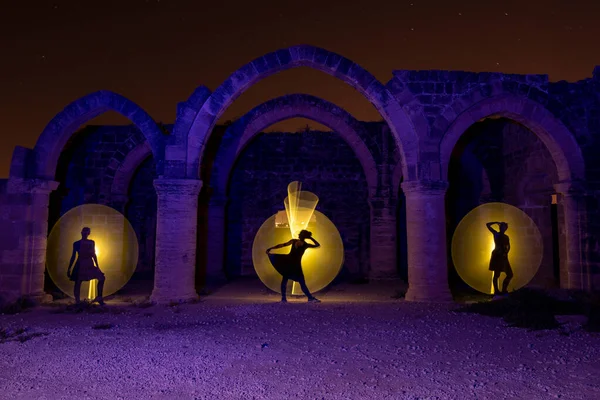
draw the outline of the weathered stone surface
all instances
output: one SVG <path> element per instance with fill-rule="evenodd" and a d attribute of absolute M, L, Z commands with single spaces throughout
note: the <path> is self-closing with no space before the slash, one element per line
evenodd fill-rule
<path fill-rule="evenodd" d="M 276 52 L 257 58 L 250 63 L 258 73 L 245 84 L 237 86 L 232 83 L 237 75 L 237 70 L 220 86 L 216 90 L 204 104 L 190 128 L 188 140 L 191 150 L 188 151 L 187 170 L 189 179 L 198 176 L 196 168 L 201 152 L 197 151 L 203 144 L 208 142 L 218 116 L 239 96 L 252 84 L 284 69 L 303 66 L 309 66 L 335 76 L 349 84 L 360 92 L 381 112 L 384 119 L 390 124 L 391 130 L 401 148 L 400 142 L 404 142 L 411 152 L 417 146 L 416 133 L 414 127 L 406 117 L 403 110 L 383 85 L 371 74 L 359 65 L 354 63 L 349 66 L 347 72 L 343 72 L 344 59 L 340 56 L 326 50 L 306 45 L 302 45 L 289 48 L 291 61 L 282 66 Z M 327 64 L 327 60 L 336 60 L 341 59 L 336 70 Z M 407 159 L 412 161 L 412 154 Z"/>
<path fill-rule="evenodd" d="M 284 208 L 283 201 L 287 195 L 287 185 L 294 180 L 302 181 L 303 189 L 315 193 L 320 199 L 317 209 L 328 217 L 339 230 L 345 245 L 345 275 L 367 275 L 369 262 L 369 228 L 370 212 L 368 202 L 368 189 L 363 170 L 352 150 L 337 133 L 308 131 L 295 133 L 270 133 L 259 136 L 251 142 L 236 163 L 230 179 L 228 196 L 225 262 L 227 273 L 232 276 L 254 274 L 251 252 L 254 236 L 265 220 Z M 220 250 L 211 246 L 215 242 L 209 241 L 207 252 Z"/>
<path fill-rule="evenodd" d="M 171 207 L 175 207 L 174 217 L 193 225 L 198 198 L 194 184 L 158 182 L 160 193 L 158 200 L 149 182 L 159 177 L 174 178 L 211 176 L 212 195 L 207 187 L 203 199 L 211 198 L 212 216 L 200 222 L 212 226 L 204 250 L 212 272 L 219 261 L 218 253 L 225 243 L 238 243 L 232 248 L 225 245 L 229 259 L 246 260 L 256 228 L 281 201 L 278 189 L 295 179 L 316 184 L 312 190 L 323 196 L 322 210 L 336 222 L 347 245 L 347 268 L 351 273 L 375 275 L 392 272 L 392 256 L 395 210 L 385 204 L 399 195 L 399 181 L 404 180 L 409 258 L 410 300 L 445 300 L 448 296 L 446 276 L 438 270 L 443 263 L 441 246 L 426 237 L 430 234 L 446 246 L 448 238 L 436 236 L 461 213 L 444 216 L 442 186 L 430 182 L 447 180 L 452 159 L 467 141 L 465 133 L 486 118 L 502 118 L 519 123 L 500 133 L 487 130 L 486 137 L 502 137 L 500 161 L 491 167 L 495 143 L 470 141 L 488 147 L 490 158 L 485 162 L 477 150 L 460 159 L 473 170 L 464 176 L 482 183 L 459 196 L 464 212 L 484 201 L 504 201 L 519 206 L 534 220 L 544 235 L 544 262 L 536 283 L 552 281 L 548 268 L 552 245 L 548 246 L 550 227 L 548 196 L 554 191 L 561 194 L 557 208 L 560 245 L 560 283 L 572 288 L 598 288 L 600 259 L 600 218 L 595 218 L 600 204 L 600 160 L 597 156 L 600 131 L 600 103 L 597 67 L 592 78 L 577 82 L 549 82 L 547 76 L 453 71 L 394 71 L 394 76 L 385 86 L 357 64 L 338 54 L 303 44 L 260 56 L 233 73 L 214 93 L 201 86 L 178 108 L 176 126 L 157 124 L 146 112 L 124 97 L 108 91 L 95 92 L 66 106 L 45 128 L 33 150 L 20 148 L 14 152 L 10 180 L 0 183 L 0 224 L 10 227 L 15 236 L 28 238 L 36 250 L 22 263 L 33 272 L 19 288 L 38 292 L 43 264 L 39 253 L 45 245 L 44 232 L 65 212 L 77 205 L 88 203 L 107 204 L 127 214 L 141 239 L 140 269 L 149 269 L 152 264 L 157 202 L 162 205 L 158 225 L 166 233 Z M 357 89 L 380 111 L 385 122 L 360 123 L 342 110 L 322 101 L 294 102 L 292 97 L 267 102 L 233 124 L 223 139 L 221 150 L 207 149 L 215 126 L 218 116 L 252 84 L 280 71 L 305 65 L 336 77 Z M 180 282 L 183 298 L 194 297 L 188 283 L 181 283 L 192 274 L 196 246 L 186 232 L 180 249 L 187 259 L 176 261 L 162 251 L 154 299 L 172 298 Z M 295 144 L 293 135 L 273 136 L 266 140 L 254 135 L 276 121 L 297 116 L 309 117 L 307 110 L 338 134 Z M 73 130 L 109 109 L 128 117 L 137 127 L 88 127 L 71 141 Z M 0 243 L 6 261 L 17 259 L 23 245 L 8 237 Z M 181 263 L 183 275 L 170 281 L 165 269 L 168 262 Z M 50 215 L 44 214 L 52 188 L 38 182 L 57 179 L 62 185 L 51 195 Z M 321 159 L 303 159 L 295 153 L 295 145 Z M 223 236 L 214 221 L 227 221 L 225 240 L 210 238 Z M 214 195 L 223 196 L 230 190 L 231 203 L 224 208 Z M 578 192 L 564 182 L 586 182 L 585 191 Z M 239 271 L 249 271 L 247 261 L 236 261 Z M 227 160 L 210 166 L 215 155 Z M 251 151 L 256 142 L 264 147 Z M 417 227 L 417 217 L 426 227 Z M 501 173 L 512 178 L 502 181 Z M 429 253 L 426 246 L 439 249 Z M 395 221 L 404 222 L 402 213 Z M 164 244 L 176 249 L 177 243 Z M 181 203 L 191 209 L 180 210 Z"/>
<path fill-rule="evenodd" d="M 22 295 L 38 297 L 43 295 L 46 246 L 47 242 L 49 193 L 58 187 L 58 183 L 41 179 L 29 179 L 11 178 L 6 183 L 6 194 L 1 194 L 8 200 L 4 207 L 15 208 L 17 212 L 3 213 L 3 218 L 0 222 L 4 229 L 9 228 L 17 239 L 17 243 L 13 240 L 0 241 L 0 276 L 14 277 L 3 279 L 0 285 L 0 292 L 6 291 Z M 28 197 L 28 202 L 24 206 L 18 200 Z M 11 287 L 18 278 L 20 284 L 15 287 Z"/>
<path fill-rule="evenodd" d="M 156 251 L 155 256 L 155 273 L 154 288 L 151 296 L 151 300 L 158 303 L 166 303 L 174 301 L 188 301 L 196 298 L 195 282 L 196 244 L 198 195 L 203 183 L 198 180 L 170 179 L 155 179 L 154 184 L 157 195 Z"/>
<path fill-rule="evenodd" d="M 398 279 L 397 244 L 396 203 L 394 199 L 379 197 L 372 197 L 369 199 L 370 209 L 370 257 L 369 280 L 383 280 Z"/>
<path fill-rule="evenodd" d="M 369 135 L 364 126 L 344 110 L 326 101 L 314 96 L 298 94 L 300 95 L 289 95 L 271 100 L 256 107 L 246 114 L 237 122 L 231 125 L 226 132 L 216 156 L 210 185 L 218 192 L 224 192 L 234 163 L 247 144 L 258 134 L 271 125 L 279 121 L 295 117 L 302 117 L 309 118 L 326 126 L 337 132 L 351 147 L 363 167 L 369 188 L 376 188 L 378 179 L 376 164 L 372 153 L 365 141 Z M 374 144 L 369 141 L 372 149 Z M 393 148 L 392 152 L 400 150 Z"/>
<path fill-rule="evenodd" d="M 597 254 L 598 249 L 588 249 L 588 254 L 584 253 L 584 241 L 589 234 L 589 228 L 586 222 L 586 216 L 591 210 L 586 209 L 586 190 L 584 182 L 572 181 L 563 181 L 553 186 L 560 195 L 560 202 L 563 208 L 564 218 L 562 248 L 562 253 L 566 256 L 561 265 L 560 276 L 561 274 L 561 286 L 569 289 L 584 290 L 596 289 L 593 285 L 595 277 L 590 271 L 586 258 L 590 258 Z"/>
<path fill-rule="evenodd" d="M 130 195 L 124 213 L 135 231 L 138 239 L 139 251 L 138 264 L 136 270 L 137 273 L 151 273 L 154 269 L 155 261 L 157 210 L 157 196 L 156 191 L 153 186 L 153 182 L 157 177 L 155 171 L 155 166 L 152 158 L 148 158 L 139 165 L 134 176 L 130 183 L 128 192 Z M 115 202 L 115 198 L 111 196 L 111 205 L 115 208 L 119 203 Z"/>
<path fill-rule="evenodd" d="M 442 181 L 408 181 L 401 184 L 406 200 L 406 219 L 408 258 L 408 272 L 409 288 L 406 294 L 406 299 L 410 301 L 425 302 L 448 302 L 453 300 L 448 285 L 447 255 L 445 221 L 445 196 L 447 183 Z"/>
<path fill-rule="evenodd" d="M 207 248 L 206 257 L 206 279 L 208 286 L 213 286 L 221 284 L 227 281 L 225 270 L 226 229 L 227 225 L 226 215 L 227 197 L 223 195 L 218 194 L 215 196 L 211 196 L 208 206 L 207 236 L 210 242 Z"/>

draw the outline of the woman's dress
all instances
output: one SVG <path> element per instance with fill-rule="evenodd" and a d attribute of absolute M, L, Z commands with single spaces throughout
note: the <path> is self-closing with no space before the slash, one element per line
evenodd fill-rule
<path fill-rule="evenodd" d="M 100 269 L 96 267 L 93 260 L 93 256 L 95 255 L 95 243 L 91 240 L 81 240 L 74 243 L 74 250 L 77 251 L 78 257 L 69 280 L 74 281 L 89 281 L 95 279 L 103 280 L 104 275 Z"/>
<path fill-rule="evenodd" d="M 305 251 L 308 247 L 306 242 L 298 239 L 293 239 L 291 249 L 288 254 L 269 254 L 268 256 L 271 263 L 276 270 L 286 279 L 290 279 L 296 281 L 300 281 L 304 279 L 301 262 L 302 257 Z"/>
<path fill-rule="evenodd" d="M 504 234 L 494 234 L 494 241 L 495 247 L 492 253 L 489 265 L 489 269 L 490 271 L 507 273 L 511 268 L 508 258 L 509 241 L 509 237 Z"/>

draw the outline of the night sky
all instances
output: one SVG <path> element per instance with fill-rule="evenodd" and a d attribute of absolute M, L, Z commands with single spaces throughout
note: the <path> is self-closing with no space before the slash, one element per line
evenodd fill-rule
<path fill-rule="evenodd" d="M 299 1 L 97 0 L 50 1 L 38 0 L 0 0 L 0 124 L 0 177 L 7 177 L 12 150 L 15 145 L 33 147 L 39 134 L 56 113 L 73 100 L 99 89 L 113 90 L 136 102 L 158 121 L 169 123 L 174 121 L 177 102 L 185 100 L 197 86 L 203 84 L 213 90 L 240 66 L 265 53 L 296 44 L 312 44 L 343 55 L 363 66 L 384 83 L 389 80 L 393 69 L 433 69 L 504 72 L 509 73 L 548 73 L 551 81 L 564 80 L 574 81 L 590 77 L 594 66 L 600 63 L 600 0 L 526 0 L 514 1 L 468 0 L 319 1 Z M 258 83 L 239 98 L 220 121 L 233 119 L 266 100 L 289 93 L 303 92 L 319 96 L 343 107 L 359 119 L 376 120 L 381 118 L 364 98 L 344 83 L 321 72 L 301 68 L 282 72 Z M 123 124 L 130 122 L 110 112 L 89 122 Z M 283 128 L 292 129 L 305 121 L 289 121 Z"/>

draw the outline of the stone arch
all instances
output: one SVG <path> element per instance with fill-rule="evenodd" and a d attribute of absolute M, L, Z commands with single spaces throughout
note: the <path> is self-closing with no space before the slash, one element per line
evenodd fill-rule
<path fill-rule="evenodd" d="M 150 156 L 153 154 L 148 142 L 144 141 L 131 150 L 126 156 L 123 162 L 119 166 L 115 173 L 111 186 L 110 192 L 111 200 L 122 199 L 128 197 L 128 190 L 132 179 L 136 172 L 138 167 Z"/>
<path fill-rule="evenodd" d="M 137 175 L 146 163 L 151 160 L 152 152 L 147 141 L 141 139 L 137 145 L 127 152 L 126 156 L 115 171 L 109 189 L 109 205 L 121 212 L 127 218 L 137 235 L 139 252 L 138 263 L 135 269 L 136 273 L 147 274 L 152 271 L 155 260 L 156 238 L 156 201 L 153 197 L 154 187 L 144 186 L 149 189 L 143 196 L 138 193 L 132 192 L 132 187 Z M 143 217 L 139 217 L 140 213 L 132 212 L 131 208 L 139 207 L 141 204 L 144 211 Z M 131 148 L 124 144 L 125 149 Z M 148 208 L 149 203 L 153 208 Z"/>
<path fill-rule="evenodd" d="M 200 160 L 209 137 L 217 120 L 231 103 L 254 83 L 283 70 L 305 66 L 319 70 L 340 79 L 356 89 L 372 103 L 389 125 L 394 135 L 404 165 L 405 175 L 416 176 L 416 171 L 408 166 L 416 165 L 418 156 L 418 137 L 410 119 L 394 97 L 383 84 L 361 66 L 344 57 L 327 50 L 307 45 L 300 45 L 275 51 L 258 58 L 243 66 L 236 71 L 214 91 L 204 103 L 195 118 L 188 133 L 186 174 L 189 179 L 199 177 Z"/>
<path fill-rule="evenodd" d="M 362 124 L 341 108 L 320 98 L 305 94 L 294 94 L 273 99 L 254 108 L 228 128 L 215 158 L 210 181 L 213 190 L 208 207 L 208 234 L 211 250 L 207 255 L 207 280 L 213 283 L 224 282 L 224 266 L 227 192 L 228 182 L 236 160 L 253 138 L 270 125 L 293 117 L 305 117 L 325 125 L 341 135 L 355 153 L 364 171 L 368 187 L 371 218 L 371 269 L 370 274 L 374 277 L 394 275 L 395 267 L 395 246 L 392 252 L 387 246 L 381 247 L 381 243 L 377 239 L 382 235 L 389 237 L 389 227 L 395 228 L 395 224 L 384 210 L 384 202 L 377 196 L 381 188 L 381 175 L 375 159 L 363 140 L 368 134 Z"/>
<path fill-rule="evenodd" d="M 385 84 L 386 88 L 394 97 L 399 104 L 405 109 L 417 133 L 419 138 L 428 136 L 430 130 L 430 126 L 424 112 L 425 104 L 414 95 L 406 84 L 399 79 L 399 75 L 403 73 L 399 71 L 393 71 L 394 77 Z"/>
<path fill-rule="evenodd" d="M 440 142 L 440 158 L 443 178 L 447 178 L 449 162 L 453 150 L 460 137 L 473 124 L 483 119 L 491 117 L 503 117 L 521 124 L 539 138 L 548 151 L 556 168 L 558 182 L 553 185 L 556 192 L 560 193 L 564 212 L 559 224 L 563 224 L 565 242 L 560 249 L 565 251 L 561 260 L 561 286 L 572 288 L 582 288 L 587 277 L 582 252 L 582 234 L 585 230 L 585 214 L 582 210 L 584 201 L 579 183 L 585 180 L 585 166 L 581 149 L 575 137 L 559 118 L 555 117 L 548 109 L 539 102 L 527 97 L 504 93 L 470 103 L 459 99 L 453 106 L 458 116 L 449 124 Z M 445 121 L 437 121 L 440 127 Z M 541 96 L 537 91 L 536 96 Z"/>
<path fill-rule="evenodd" d="M 457 110 L 458 117 L 448 124 L 440 143 L 440 160 L 443 179 L 447 179 L 450 157 L 460 137 L 469 127 L 482 119 L 489 117 L 504 117 L 520 123 L 536 134 L 548 149 L 557 167 L 559 181 L 581 180 L 585 178 L 585 167 L 581 150 L 573 134 L 568 130 L 564 124 L 542 105 L 530 99 L 509 94 L 503 94 L 462 106 L 463 102 L 459 101 L 452 107 Z M 436 123 L 438 127 L 443 126 L 446 120 L 442 115 Z"/>
<path fill-rule="evenodd" d="M 200 108 L 210 96 L 212 92 L 207 88 L 202 85 L 197 87 L 187 100 L 178 104 L 176 120 L 173 129 L 173 138 L 171 139 L 180 138 L 185 139 L 192 123 Z"/>
<path fill-rule="evenodd" d="M 363 168 L 367 182 L 370 196 L 374 195 L 380 182 L 377 165 L 370 151 L 360 137 L 368 134 L 360 123 L 346 111 L 334 104 L 317 97 L 305 94 L 292 94 L 270 100 L 254 108 L 227 129 L 225 136 L 223 140 L 228 142 L 225 147 L 221 145 L 214 162 L 210 184 L 216 194 L 225 196 L 228 181 L 235 162 L 243 150 L 258 133 L 277 122 L 296 117 L 304 117 L 324 125 L 341 135 L 354 151 Z"/>
<path fill-rule="evenodd" d="M 36 143 L 34 149 L 36 157 L 34 169 L 34 177 L 53 179 L 60 154 L 66 143 L 78 127 L 87 121 L 109 110 L 115 111 L 132 121 L 140 130 L 148 142 L 153 155 L 157 161 L 157 169 L 161 171 L 164 151 L 164 144 L 165 134 L 151 117 L 139 106 L 121 95 L 110 91 L 102 90 L 87 95 L 69 104 L 50 121 L 41 134 Z"/>

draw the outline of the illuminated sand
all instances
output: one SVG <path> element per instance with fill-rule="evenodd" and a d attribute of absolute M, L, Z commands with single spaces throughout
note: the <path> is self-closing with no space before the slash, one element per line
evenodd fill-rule
<path fill-rule="evenodd" d="M 524 329 L 508 328 L 498 319 L 450 312 L 454 306 L 434 306 L 389 299 L 393 287 L 364 285 L 339 285 L 321 296 L 323 304 L 310 304 L 295 299 L 289 304 L 278 304 L 278 294 L 270 292 L 257 280 L 250 285 L 228 286 L 199 303 L 179 306 L 117 307 L 109 300 L 108 313 L 56 314 L 47 309 L 11 316 L 0 316 L 0 326 L 11 329 L 21 327 L 49 334 L 23 342 L 0 343 L 0 386 L 2 398 L 29 399 L 252 399 L 412 399 L 460 400 L 465 399 L 600 399 L 600 370 L 597 361 L 600 356 L 600 338 L 580 331 L 566 337 L 554 331 L 528 332 Z M 111 329 L 91 329 L 98 324 L 115 324 Z"/>

